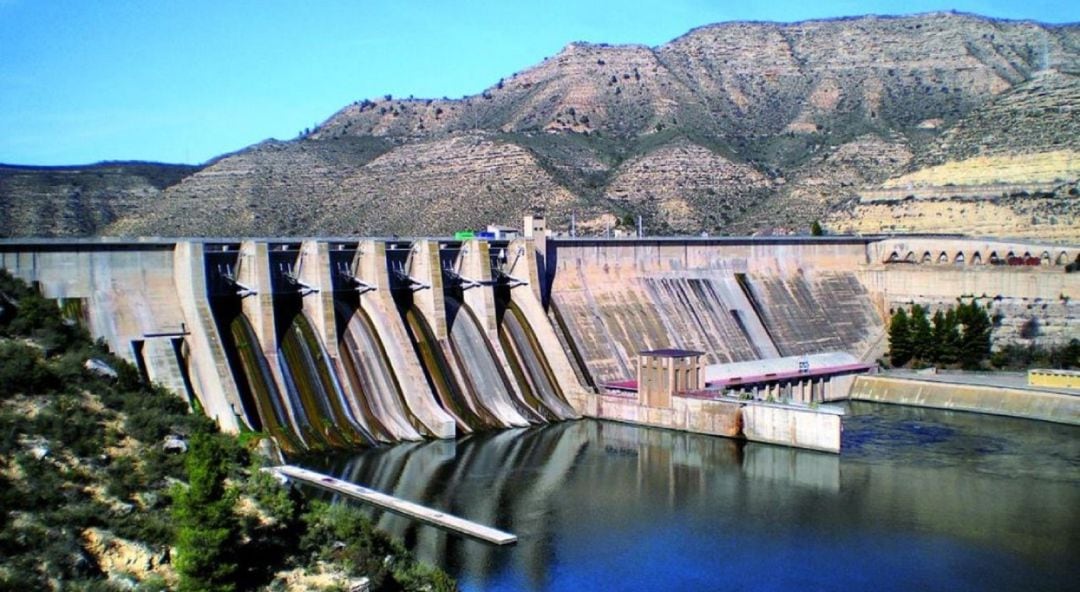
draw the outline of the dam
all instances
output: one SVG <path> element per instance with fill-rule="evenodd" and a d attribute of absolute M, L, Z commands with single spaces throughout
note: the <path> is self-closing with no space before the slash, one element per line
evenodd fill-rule
<path fill-rule="evenodd" d="M 483 431 L 523 428 L 586 416 L 838 452 L 843 412 L 820 404 L 846 399 L 855 373 L 870 369 L 886 349 L 885 320 L 892 308 L 918 303 L 933 310 L 968 296 L 992 308 L 1003 340 L 1036 315 L 1047 340 L 1076 336 L 1080 274 L 1065 273 L 1080 248 L 948 237 L 558 238 L 528 231 L 525 236 L 505 239 L 391 238 L 132 240 L 0 240 L 0 267 L 38 286 L 141 372 L 206 412 L 226 431 L 253 430 L 270 436 L 284 455 L 456 437 Z M 637 390 L 647 352 L 696 351 L 695 365 L 658 397 Z M 751 384 L 723 372 L 740 364 L 772 367 Z"/>

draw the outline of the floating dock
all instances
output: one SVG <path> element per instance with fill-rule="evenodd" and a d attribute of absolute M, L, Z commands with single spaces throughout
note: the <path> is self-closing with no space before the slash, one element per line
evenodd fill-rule
<path fill-rule="evenodd" d="M 434 526 L 463 534 L 487 542 L 499 545 L 513 544 L 518 540 L 515 535 L 486 526 L 389 495 L 313 471 L 292 465 L 281 465 L 266 469 L 279 475 L 331 491 L 349 496 L 383 509 L 430 524 Z"/>

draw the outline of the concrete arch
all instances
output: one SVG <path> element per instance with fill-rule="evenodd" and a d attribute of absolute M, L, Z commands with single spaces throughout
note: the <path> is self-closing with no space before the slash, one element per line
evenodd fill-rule
<path fill-rule="evenodd" d="M 976 251 L 973 255 L 971 259 L 971 265 L 983 265 L 982 257 L 980 252 Z"/>
<path fill-rule="evenodd" d="M 931 254 L 930 251 L 925 251 L 922 257 L 921 262 L 922 263 L 931 263 L 933 259 Z"/>
<path fill-rule="evenodd" d="M 897 251 L 893 251 L 890 255 L 886 261 L 888 263 L 895 263 L 900 261 L 900 257 L 898 252 Z"/>
<path fill-rule="evenodd" d="M 996 251 L 992 251 L 989 256 L 989 263 L 992 265 L 998 265 L 1002 264 L 1002 262 Z"/>
<path fill-rule="evenodd" d="M 937 262 L 939 264 L 947 264 L 949 261 L 949 257 L 947 253 L 943 251 L 938 255 Z"/>
<path fill-rule="evenodd" d="M 1061 251 L 1055 261 L 1055 265 L 1063 266 L 1068 264 L 1069 262 L 1067 253 L 1065 251 Z"/>
<path fill-rule="evenodd" d="M 1040 256 L 1041 264 L 1047 266 L 1051 265 L 1051 257 L 1049 251 L 1043 251 Z"/>
<path fill-rule="evenodd" d="M 916 261 L 916 257 L 914 251 L 909 251 L 906 256 L 905 258 L 905 262 L 911 263 L 915 263 Z"/>
<path fill-rule="evenodd" d="M 960 265 L 964 264 L 965 260 L 965 256 L 964 256 L 963 252 L 957 252 L 957 253 L 954 259 L 954 264 Z"/>

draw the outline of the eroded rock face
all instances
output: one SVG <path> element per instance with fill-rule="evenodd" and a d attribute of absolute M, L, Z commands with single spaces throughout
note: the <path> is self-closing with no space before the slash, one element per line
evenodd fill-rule
<path fill-rule="evenodd" d="M 921 169 L 986 155 L 1030 154 L 1076 147 L 1080 27 L 993 20 L 951 12 L 898 18 L 866 17 L 787 24 L 729 23 L 702 27 L 657 48 L 571 43 L 558 54 L 462 100 L 373 98 L 346 106 L 311 133 L 290 142 L 266 142 L 217 160 L 177 182 L 103 198 L 89 209 L 69 199 L 67 214 L 56 216 L 64 189 L 43 198 L 0 176 L 0 209 L 10 222 L 3 234 L 134 234 L 189 235 L 436 234 L 493 223 L 514 224 L 521 214 L 543 211 L 556 229 L 568 229 L 570 214 L 603 233 L 609 222 L 644 217 L 647 233 L 748 233 L 771 227 L 806 229 L 814 219 L 827 220 L 829 229 L 863 228 L 854 204 L 865 191 Z M 66 181 L 57 178 L 43 184 L 61 189 Z"/>

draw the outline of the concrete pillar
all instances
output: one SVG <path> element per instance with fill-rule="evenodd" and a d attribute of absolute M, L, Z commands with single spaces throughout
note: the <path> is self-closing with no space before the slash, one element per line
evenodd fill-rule
<path fill-rule="evenodd" d="M 275 327 L 273 287 L 271 279 L 270 258 L 269 253 L 270 245 L 265 242 L 248 240 L 241 243 L 236 274 L 238 282 L 255 291 L 255 294 L 246 296 L 241 300 L 241 310 L 248 320 L 257 338 L 278 390 L 282 394 L 288 392 L 279 363 L 278 349 L 279 345 Z M 302 433 L 296 412 L 288 396 L 282 396 L 281 400 L 285 407 L 294 431 L 298 434 Z"/>
<path fill-rule="evenodd" d="M 302 287 L 302 309 L 311 322 L 326 348 L 328 354 L 335 363 L 335 369 L 340 363 L 340 353 L 337 346 L 336 319 L 334 309 L 332 273 L 329 252 L 329 244 L 322 241 L 309 240 L 302 243 L 297 263 L 298 280 L 306 287 Z"/>
<path fill-rule="evenodd" d="M 529 260 L 535 264 L 539 263 L 538 269 L 539 273 L 535 278 L 529 278 L 530 287 L 538 300 L 543 301 L 543 286 L 541 281 L 545 274 L 545 269 L 547 265 L 546 256 L 546 246 L 547 230 L 544 216 L 524 216 L 523 225 L 523 235 L 526 240 L 520 241 L 526 246 Z M 515 240 L 511 245 L 520 242 Z"/>
<path fill-rule="evenodd" d="M 185 325 L 189 333 L 185 338 L 188 353 L 189 373 L 196 395 L 205 412 L 216 421 L 224 432 L 237 433 L 241 425 L 236 416 L 244 417 L 244 409 L 222 345 L 220 336 L 207 299 L 206 279 L 202 243 L 182 242 L 177 244 L 174 254 L 174 277 L 179 306 L 183 314 Z"/>
<path fill-rule="evenodd" d="M 491 282 L 491 264 L 489 246 L 487 242 L 476 239 L 472 239 L 463 243 L 457 257 L 456 268 L 460 276 L 466 279 L 481 282 Z M 498 344 L 496 329 L 496 314 L 493 291 L 485 286 L 478 286 L 463 290 L 463 303 L 471 309 L 480 323 L 482 329 L 492 338 L 492 343 Z"/>
<path fill-rule="evenodd" d="M 533 332 L 546 358 L 560 389 L 569 403 L 578 414 L 583 413 L 588 397 L 586 389 L 580 384 L 566 351 L 555 332 L 550 320 L 543 308 L 540 293 L 540 269 L 530 240 L 519 239 L 511 242 L 507 248 L 507 261 L 504 272 L 514 278 L 529 282 L 529 286 L 518 286 L 511 289 L 511 298 L 521 311 Z"/>
<path fill-rule="evenodd" d="M 405 272 L 411 277 L 431 287 L 414 291 L 413 302 L 417 309 L 424 317 L 437 339 L 446 340 L 448 336 L 444 298 L 442 273 L 437 243 L 425 239 L 413 243 Z"/>
<path fill-rule="evenodd" d="M 455 421 L 438 404 L 425 377 L 423 368 L 412 347 L 402 318 L 397 309 L 390 286 L 385 243 L 372 240 L 364 240 L 359 243 L 352 269 L 356 277 L 377 289 L 360 294 L 360 305 L 370 320 L 384 348 L 391 368 L 400 386 L 407 409 L 417 423 L 416 427 L 424 434 L 439 438 L 453 438 L 456 433 Z M 439 277 L 438 310 L 443 311 L 441 318 L 445 338 L 445 311 L 443 307 L 440 272 Z M 432 306 L 436 295 L 424 295 L 425 306 Z M 432 292 L 431 288 L 412 293 L 415 303 L 420 292 Z M 432 319 L 418 306 L 430 324 Z M 420 280 L 429 283 L 432 278 L 425 277 Z"/>

